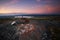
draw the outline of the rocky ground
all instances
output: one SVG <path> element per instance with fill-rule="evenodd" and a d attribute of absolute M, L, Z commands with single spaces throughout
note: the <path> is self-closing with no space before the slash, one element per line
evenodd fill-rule
<path fill-rule="evenodd" d="M 59 33 L 60 30 L 59 23 L 54 21 L 44 20 L 29 20 L 31 21 L 27 24 L 23 24 L 11 25 L 12 21 L 7 21 L 4 23 L 0 23 L 0 40 L 58 40 L 60 38 L 58 36 L 60 32 Z"/>

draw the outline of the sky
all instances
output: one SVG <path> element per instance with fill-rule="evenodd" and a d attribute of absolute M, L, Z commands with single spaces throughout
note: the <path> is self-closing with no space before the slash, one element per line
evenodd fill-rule
<path fill-rule="evenodd" d="M 60 13 L 60 0 L 0 0 L 0 14 L 6 14 L 6 13 L 10 14 L 14 13 L 18 13 L 31 14 L 47 14 Z"/>

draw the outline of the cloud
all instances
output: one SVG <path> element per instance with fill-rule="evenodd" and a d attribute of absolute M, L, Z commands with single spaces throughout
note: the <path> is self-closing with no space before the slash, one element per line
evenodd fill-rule
<path fill-rule="evenodd" d="M 45 7 L 49 10 L 47 11 L 53 13 L 60 12 L 60 5 L 56 6 L 50 6 L 48 5 Z"/>
<path fill-rule="evenodd" d="M 44 5 L 34 5 L 31 9 L 31 7 L 26 6 L 26 8 L 22 7 L 24 6 L 20 7 L 22 6 L 18 7 L 19 6 L 14 7 L 10 7 L 11 5 L 9 7 L 9 9 L 6 5 L 6 7 L 4 6 L 0 7 L 0 13 L 41 13 L 39 14 L 44 13 L 56 13 L 60 12 L 60 5 L 58 3 L 58 5 L 46 4 Z M 11 4 L 14 4 L 18 2 L 20 0 L 14 0 L 10 1 L 8 4 L 7 2 L 8 5 Z M 17 8 L 16 9 L 16 7 L 17 7 Z M 1 11 L 1 9 L 2 9 L 2 10 Z"/>
<path fill-rule="evenodd" d="M 17 0 L 13 0 L 9 3 L 17 3 L 19 1 Z"/>
<path fill-rule="evenodd" d="M 56 13 L 60 12 L 60 6 L 59 5 L 57 6 L 47 5 L 43 5 L 45 6 L 37 6 L 33 8 L 30 9 L 28 8 L 23 9 L 25 8 L 10 8 L 4 7 L 6 8 L 1 10 L 0 8 L 0 13 L 25 13 L 29 14 L 30 13 L 31 14 L 32 13 L 36 14 L 35 13 L 43 14 Z"/>
<path fill-rule="evenodd" d="M 42 0 L 37 0 L 35 1 L 40 2 Z"/>
<path fill-rule="evenodd" d="M 1 4 L 0 5 L 8 5 L 17 3 L 19 0 L 4 0 L 6 1 L 3 0 L 1 1 L 0 2 Z"/>
<path fill-rule="evenodd" d="M 45 6 L 40 6 L 39 8 L 39 6 L 35 8 L 32 12 L 39 13 L 59 13 L 60 11 L 60 5 L 55 6 L 57 5 L 53 6 L 55 5 L 51 6 L 53 5 L 43 5 Z"/>
<path fill-rule="evenodd" d="M 55 5 L 59 4 L 60 6 L 60 0 L 36 0 L 37 2 L 44 5 L 48 4 L 49 5 Z"/>

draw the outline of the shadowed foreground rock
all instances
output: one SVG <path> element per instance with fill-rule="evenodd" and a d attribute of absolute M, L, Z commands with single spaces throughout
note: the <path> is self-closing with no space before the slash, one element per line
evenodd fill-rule
<path fill-rule="evenodd" d="M 57 40 L 58 39 L 59 29 L 58 28 L 60 27 L 57 27 L 59 25 L 59 23 L 51 22 L 50 21 L 34 21 L 35 20 L 31 21 L 31 23 L 30 24 L 34 25 L 34 30 L 31 31 L 25 32 L 23 34 L 21 34 L 17 32 L 17 30 L 19 27 L 17 28 L 18 25 L 10 25 L 11 23 L 10 22 L 7 22 L 6 24 L 0 24 L 0 40 Z M 21 29 L 24 29 L 24 27 L 18 30 L 20 33 Z M 33 21 L 34 21 L 34 22 Z M 51 24 L 52 23 L 52 24 Z M 19 24 L 20 25 L 20 24 Z M 27 30 L 28 30 L 28 29 Z M 50 29 L 51 29 L 51 30 Z M 57 29 L 58 29 L 58 30 Z M 58 33 L 57 32 L 58 32 Z M 55 35 L 55 36 L 54 36 Z"/>

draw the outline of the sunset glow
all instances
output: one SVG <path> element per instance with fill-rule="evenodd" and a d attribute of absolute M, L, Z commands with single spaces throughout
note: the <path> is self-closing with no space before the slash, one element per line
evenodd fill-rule
<path fill-rule="evenodd" d="M 33 13 L 36 14 L 34 13 L 40 14 L 49 13 L 47 14 L 52 13 L 54 13 L 57 12 L 55 13 L 60 12 L 60 6 L 59 1 L 55 0 L 56 1 L 52 0 L 44 0 L 46 1 L 42 0 L 7 0 L 3 1 L 5 0 L 0 0 L 0 14 L 3 13 L 3 14 L 6 13 L 24 13 L 29 14 Z"/>

